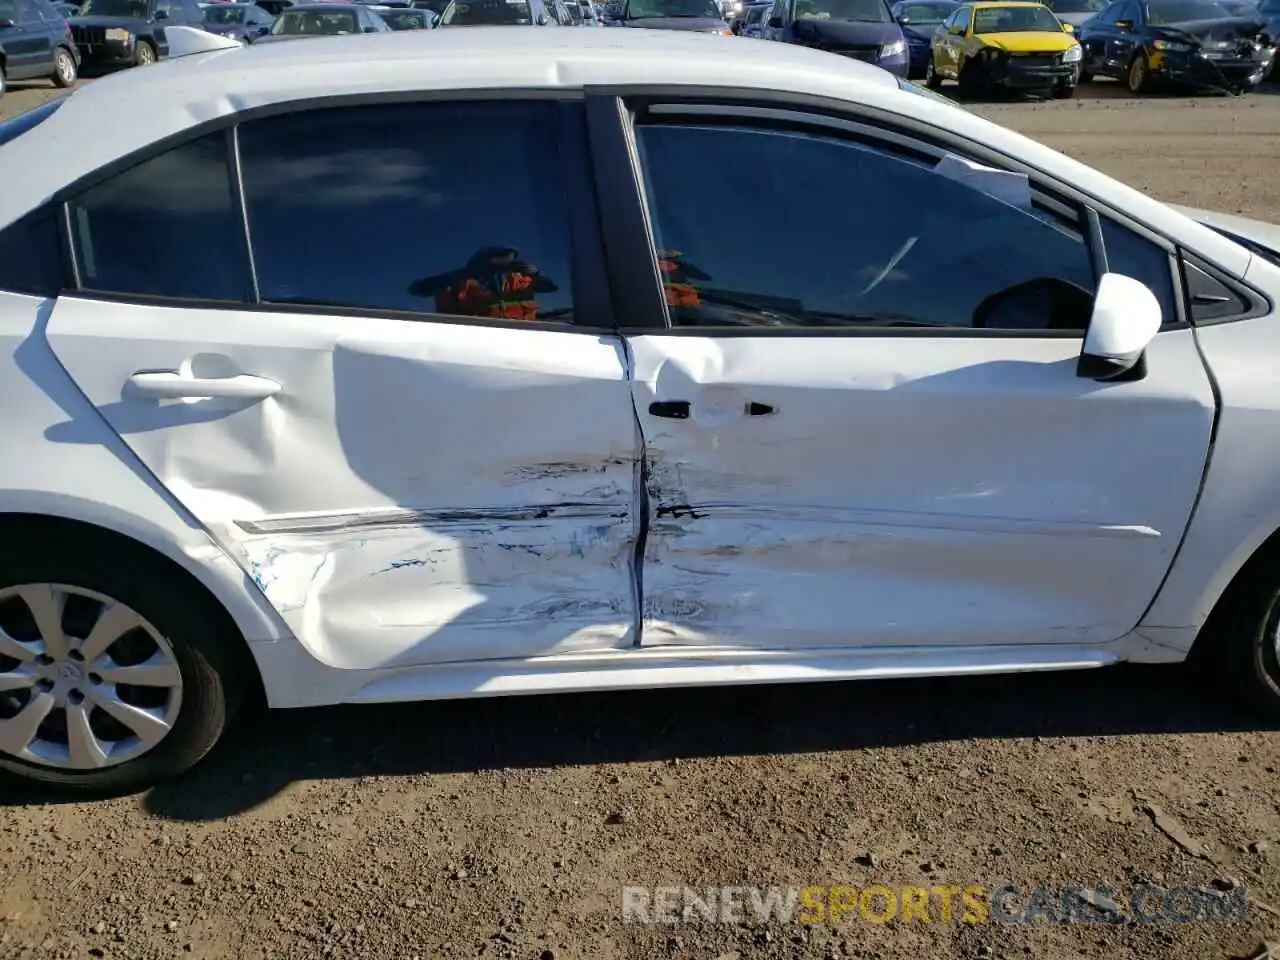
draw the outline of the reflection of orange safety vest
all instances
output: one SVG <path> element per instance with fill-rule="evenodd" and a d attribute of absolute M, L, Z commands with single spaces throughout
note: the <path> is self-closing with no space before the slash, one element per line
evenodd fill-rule
<path fill-rule="evenodd" d="M 525 299 L 519 295 L 533 286 L 533 278 L 523 273 L 509 273 L 503 275 L 500 289 L 497 294 L 475 277 L 468 277 L 443 289 L 436 296 L 437 311 L 448 314 L 532 321 L 537 320 L 537 302 L 532 297 Z"/>
<path fill-rule="evenodd" d="M 667 256 L 658 258 L 658 267 L 663 276 L 664 293 L 667 305 L 700 308 L 701 301 L 699 292 L 693 285 L 687 282 L 687 275 L 679 262 L 680 253 L 672 250 Z"/>

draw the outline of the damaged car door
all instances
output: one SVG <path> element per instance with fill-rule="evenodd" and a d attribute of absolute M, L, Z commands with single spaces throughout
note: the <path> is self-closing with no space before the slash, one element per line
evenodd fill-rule
<path fill-rule="evenodd" d="M 79 192 L 68 203 L 81 290 L 60 298 L 47 325 L 50 345 L 74 380 L 162 485 L 235 555 L 312 654 L 329 665 L 358 670 L 626 647 L 635 635 L 632 579 L 635 424 L 620 341 L 608 333 L 608 302 L 592 282 L 589 194 L 586 175 L 564 177 L 562 167 L 584 162 L 581 105 L 525 99 L 512 102 L 400 103 L 299 110 L 239 124 L 233 141 L 221 130 L 168 149 Z"/>
<path fill-rule="evenodd" d="M 987 168 L 896 130 L 864 125 L 841 133 L 839 123 L 761 104 L 747 117 L 730 104 L 637 105 L 636 142 L 671 328 L 631 336 L 636 407 L 644 435 L 648 520 L 641 579 L 643 643 L 769 648 L 1109 641 L 1130 632 L 1153 599 L 1189 521 L 1209 447 L 1215 400 L 1190 330 L 1179 324 L 1168 245 L 1116 220 L 1103 219 L 1106 248 L 1092 243 L 1084 208 L 1021 175 Z M 1102 267 L 1140 279 L 1156 294 L 1166 325 L 1148 349 L 1144 377 L 1099 384 L 1077 369 Z"/>

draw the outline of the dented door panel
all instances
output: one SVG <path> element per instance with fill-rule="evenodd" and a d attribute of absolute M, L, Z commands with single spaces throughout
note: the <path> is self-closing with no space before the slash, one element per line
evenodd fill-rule
<path fill-rule="evenodd" d="M 79 386 L 140 459 L 240 562 L 313 655 L 334 667 L 360 669 L 613 648 L 632 643 L 635 619 L 632 571 L 637 522 L 633 504 L 637 438 L 621 344 L 599 334 L 376 319 L 165 308 L 62 298 L 46 330 L 51 347 Z M 158 401 L 131 396 L 125 385 L 140 370 L 182 370 L 208 379 L 246 374 L 278 382 L 281 392 L 262 400 L 191 399 Z M 68 423 L 63 435 L 74 443 L 75 425 Z"/>
<path fill-rule="evenodd" d="M 632 337 L 635 404 L 646 440 L 645 469 L 649 516 L 641 579 L 643 643 L 774 647 L 1108 641 L 1131 630 L 1153 598 L 1188 523 L 1210 442 L 1214 400 L 1190 330 L 1161 333 L 1150 351 L 1147 380 L 1104 385 L 1074 375 L 1080 340 L 1072 338 L 670 336 L 658 334 Z M 650 414 L 677 401 L 689 401 L 687 420 Z"/>

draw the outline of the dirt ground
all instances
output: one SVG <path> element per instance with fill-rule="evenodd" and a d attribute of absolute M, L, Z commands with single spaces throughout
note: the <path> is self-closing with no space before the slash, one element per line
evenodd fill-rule
<path fill-rule="evenodd" d="M 1262 956 L 1266 941 L 1280 941 L 1280 729 L 1234 707 L 1189 670 L 1160 668 L 1011 678 L 657 692 L 308 711 L 249 718 L 192 776 L 144 795 L 86 805 L 0 787 L 0 958 L 443 958 L 887 958 L 1130 958 L 1188 960 Z M 1280 95 L 1130 100 L 1100 83 L 1079 101 L 990 105 L 984 112 L 1162 198 L 1280 221 Z M 1034 888 L 1114 886 L 1121 901 L 1142 885 L 1248 891 L 1244 919 L 1180 922 L 1147 906 L 1152 923 L 942 923 L 869 923 L 855 910 L 840 923 L 623 923 L 623 886 L 982 886 L 1013 883 L 1023 907 Z M 48 94 L 35 87 L 10 93 L 0 106 L 10 114 Z"/>

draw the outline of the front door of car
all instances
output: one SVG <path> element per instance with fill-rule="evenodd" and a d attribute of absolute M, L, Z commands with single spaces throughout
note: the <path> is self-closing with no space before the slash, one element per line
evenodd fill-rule
<path fill-rule="evenodd" d="M 1108 59 L 1111 69 L 1123 76 L 1128 67 L 1136 49 L 1139 26 L 1139 6 L 1131 0 L 1127 0 L 1118 12 L 1117 21 L 1113 26 L 1108 48 Z"/>
<path fill-rule="evenodd" d="M 1161 331 L 1150 350 L 1146 379 L 1105 385 L 1076 375 L 1097 276 L 1081 212 L 1059 198 L 1019 197 L 1002 177 L 997 200 L 986 189 L 999 174 L 944 156 L 936 169 L 897 144 L 839 139 L 827 120 L 804 131 L 775 125 L 807 118 L 764 107 L 772 128 L 707 104 L 698 116 L 670 103 L 640 116 L 636 136 L 672 327 L 631 337 L 636 407 L 645 441 L 649 517 L 641 580 L 644 643 L 772 648 L 1108 641 L 1132 629 L 1155 595 L 1190 518 L 1210 440 L 1215 401 L 1189 329 Z M 1168 251 L 1115 223 L 1107 227 L 1110 268 L 1151 282 L 1170 320 L 1176 320 Z"/>
<path fill-rule="evenodd" d="M 377 104 L 296 112 L 240 125 L 238 147 L 252 247 L 252 272 L 223 132 L 207 135 L 90 188 L 70 205 L 83 292 L 59 299 L 48 324 L 49 343 L 64 367 L 155 478 L 230 550 L 316 658 L 339 668 L 388 668 L 629 646 L 635 637 L 633 479 L 638 442 L 621 341 L 594 327 L 611 327 L 607 293 L 599 289 L 579 105 L 528 101 Z M 68 422 L 60 439 L 78 443 L 79 425 Z"/>

